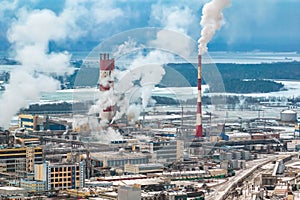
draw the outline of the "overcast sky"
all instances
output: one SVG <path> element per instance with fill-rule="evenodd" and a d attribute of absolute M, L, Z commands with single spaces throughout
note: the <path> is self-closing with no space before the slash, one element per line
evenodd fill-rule
<path fill-rule="evenodd" d="M 12 41 L 8 42 L 9 35 L 16 24 L 26 23 L 29 17 L 33 13 L 40 12 L 46 9 L 58 17 L 68 20 L 63 25 L 67 26 L 71 37 L 61 37 L 64 39 L 54 39 L 54 43 L 62 48 L 69 50 L 76 46 L 78 50 L 81 44 L 83 49 L 92 49 L 94 44 L 98 43 L 113 35 L 130 29 L 146 27 L 162 27 L 179 31 L 191 37 L 196 41 L 200 36 L 200 32 L 201 28 L 199 24 L 202 8 L 206 1 L 200 0 L 163 0 L 159 1 L 149 0 L 142 1 L 138 0 L 116 0 L 112 1 L 102 0 L 53 0 L 49 1 L 43 0 L 2 0 L 0 7 L 0 41 L 1 43 L 0 50 L 4 51 L 9 49 Z M 224 17 L 225 21 L 223 27 L 216 34 L 208 46 L 210 51 L 252 51 L 256 50 L 265 51 L 300 51 L 300 0 L 232 0 L 231 6 L 224 10 Z M 41 23 L 33 23 L 27 26 L 27 31 L 37 25 Z M 42 22 L 44 18 L 39 18 Z"/>

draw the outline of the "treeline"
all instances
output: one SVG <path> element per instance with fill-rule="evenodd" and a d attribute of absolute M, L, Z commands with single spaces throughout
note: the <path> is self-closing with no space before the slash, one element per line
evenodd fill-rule
<path fill-rule="evenodd" d="M 223 79 L 231 79 L 234 77 L 241 79 L 281 79 L 300 80 L 300 62 L 293 61 L 295 62 L 280 62 L 272 63 L 250 64 L 229 64 L 227 63 L 217 64 L 218 69 L 222 75 Z"/>
<path fill-rule="evenodd" d="M 62 102 L 61 103 L 57 103 L 41 104 L 33 104 L 31 105 L 27 108 L 20 111 L 21 113 L 34 112 L 45 112 L 52 111 L 67 112 L 71 112 L 73 108 L 72 103 Z"/>
<path fill-rule="evenodd" d="M 218 70 L 222 78 L 223 83 L 219 83 L 217 79 L 215 83 L 210 85 L 211 92 L 224 92 L 221 88 L 219 84 L 224 84 L 225 92 L 238 93 L 265 93 L 279 91 L 284 89 L 284 85 L 267 79 L 271 79 L 300 80 L 300 62 L 286 62 L 282 63 L 273 63 L 251 64 L 240 64 L 226 63 L 216 64 Z M 178 87 L 183 86 L 182 82 L 186 81 L 190 86 L 197 87 L 197 65 L 194 65 L 187 63 L 178 64 L 172 63 L 165 66 L 167 72 L 160 85 L 167 86 L 171 86 L 173 83 L 173 87 Z M 209 68 L 210 66 L 203 65 L 203 73 L 202 84 L 205 84 L 205 75 L 211 73 Z M 185 79 L 184 81 L 178 81 L 178 78 Z M 174 80 L 174 74 L 178 77 Z M 167 75 L 170 71 L 172 75 Z M 186 86 L 186 83 L 183 84 Z"/>
<path fill-rule="evenodd" d="M 40 104 L 33 104 L 31 105 L 27 108 L 22 109 L 18 112 L 23 113 L 51 113 L 55 112 L 60 113 L 69 113 L 78 112 L 76 113 L 83 112 L 83 113 L 87 110 L 88 110 L 91 104 L 91 102 L 77 103 L 61 102 L 59 103 Z"/>
<path fill-rule="evenodd" d="M 247 93 L 252 93 L 257 92 L 262 93 L 266 93 L 283 90 L 284 86 L 282 83 L 278 83 L 273 81 L 265 80 L 249 80 L 245 81 L 238 79 L 234 79 L 230 80 L 226 79 L 224 81 L 225 91 L 229 93 L 238 93 L 242 94 Z"/>

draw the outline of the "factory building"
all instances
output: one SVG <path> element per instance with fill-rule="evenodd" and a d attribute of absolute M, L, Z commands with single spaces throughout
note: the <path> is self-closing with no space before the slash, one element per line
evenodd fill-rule
<path fill-rule="evenodd" d="M 45 162 L 41 164 L 38 164 L 34 165 L 34 179 L 37 181 L 41 181 L 45 182 L 46 190 L 57 190 L 72 189 L 81 188 L 85 186 L 85 172 L 86 166 L 85 161 L 81 161 L 81 162 L 74 164 L 53 164 L 49 162 Z"/>
<path fill-rule="evenodd" d="M 31 130 L 31 131 L 35 130 L 39 130 L 40 128 L 38 124 L 38 115 L 30 115 L 22 114 L 18 116 L 20 117 L 18 119 L 19 127 L 20 128 L 26 128 L 27 130 Z"/>
<path fill-rule="evenodd" d="M 124 172 L 130 174 L 139 174 L 156 173 L 162 173 L 164 168 L 165 167 L 161 164 L 153 163 L 148 163 L 150 164 L 145 164 L 135 165 L 125 164 L 124 168 Z"/>
<path fill-rule="evenodd" d="M 34 192 L 45 191 L 46 189 L 46 183 L 43 181 L 39 181 L 31 180 L 21 179 L 20 182 L 20 187 L 25 189 L 26 191 L 30 192 Z"/>
<path fill-rule="evenodd" d="M 223 133 L 221 134 L 222 140 L 229 141 L 238 141 L 247 140 L 251 140 L 251 135 L 248 133 L 235 132 L 231 133 Z"/>
<path fill-rule="evenodd" d="M 40 147 L 22 147 L 20 148 L 10 148 L 0 149 L 0 171 L 3 173 L 13 173 L 22 174 L 33 173 L 34 171 L 34 164 L 37 164 L 42 163 L 43 159 L 43 149 Z"/>
<path fill-rule="evenodd" d="M 19 136 L 15 136 L 15 141 L 14 143 L 18 145 L 21 145 L 22 147 L 31 146 L 38 146 L 40 143 L 40 139 L 37 137 L 26 135 L 21 135 Z"/>
<path fill-rule="evenodd" d="M 114 153 L 109 152 L 99 153 L 91 153 L 91 157 L 93 162 L 95 163 L 95 167 L 122 167 L 126 164 L 144 164 L 149 163 L 149 156 L 139 153 L 127 153 L 120 151 L 122 152 Z"/>
<path fill-rule="evenodd" d="M 50 130 L 66 130 L 73 125 L 71 124 L 73 123 L 63 120 L 57 120 L 53 118 L 45 117 L 37 115 L 34 115 L 20 114 L 18 118 L 19 129 L 20 128 L 24 128 L 27 130 L 31 131 Z"/>
<path fill-rule="evenodd" d="M 40 143 L 40 139 L 37 137 L 32 136 L 25 134 L 22 132 L 17 132 L 12 134 L 12 133 L 6 130 L 7 131 L 1 132 L 0 133 L 0 148 L 9 147 L 22 146 L 20 147 L 31 146 L 38 146 Z"/>
<path fill-rule="evenodd" d="M 183 154 L 184 150 L 183 142 L 179 140 L 172 140 L 170 141 L 165 141 L 153 142 L 153 147 L 151 144 L 152 149 L 149 151 L 154 152 L 154 153 L 155 158 L 153 158 L 159 162 L 171 162 L 180 160 L 183 158 Z"/>

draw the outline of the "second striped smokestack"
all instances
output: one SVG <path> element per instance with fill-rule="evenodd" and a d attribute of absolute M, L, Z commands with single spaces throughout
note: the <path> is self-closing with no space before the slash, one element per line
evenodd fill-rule
<path fill-rule="evenodd" d="M 203 136 L 202 131 L 203 133 L 202 126 L 202 116 L 201 99 L 201 83 L 202 79 L 201 72 L 202 67 L 201 64 L 201 56 L 199 53 L 198 58 L 198 84 L 197 82 L 198 88 L 197 106 L 196 124 L 196 137 L 199 138 Z"/>

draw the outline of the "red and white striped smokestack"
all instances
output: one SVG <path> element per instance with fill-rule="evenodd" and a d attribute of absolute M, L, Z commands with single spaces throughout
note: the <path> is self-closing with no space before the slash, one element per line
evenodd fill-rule
<path fill-rule="evenodd" d="M 202 79 L 201 72 L 202 67 L 201 64 L 201 56 L 199 53 L 198 58 L 198 83 L 197 81 L 198 89 L 197 106 L 196 124 L 196 137 L 200 138 L 201 136 L 202 138 L 202 116 L 201 99 L 201 83 Z"/>
<path fill-rule="evenodd" d="M 114 85 L 113 76 L 113 72 L 115 67 L 114 63 L 114 59 L 109 59 L 109 54 L 105 53 L 101 54 L 100 55 L 100 82 L 99 88 L 101 92 L 109 91 L 112 87 L 112 90 Z M 112 101 L 111 104 L 111 105 L 106 108 L 104 108 L 102 113 L 100 117 L 101 119 L 105 119 L 109 122 L 107 123 L 111 122 L 114 115 L 114 106 Z M 104 96 L 107 98 L 106 101 L 111 101 L 112 99 L 112 97 L 108 96 Z"/>

